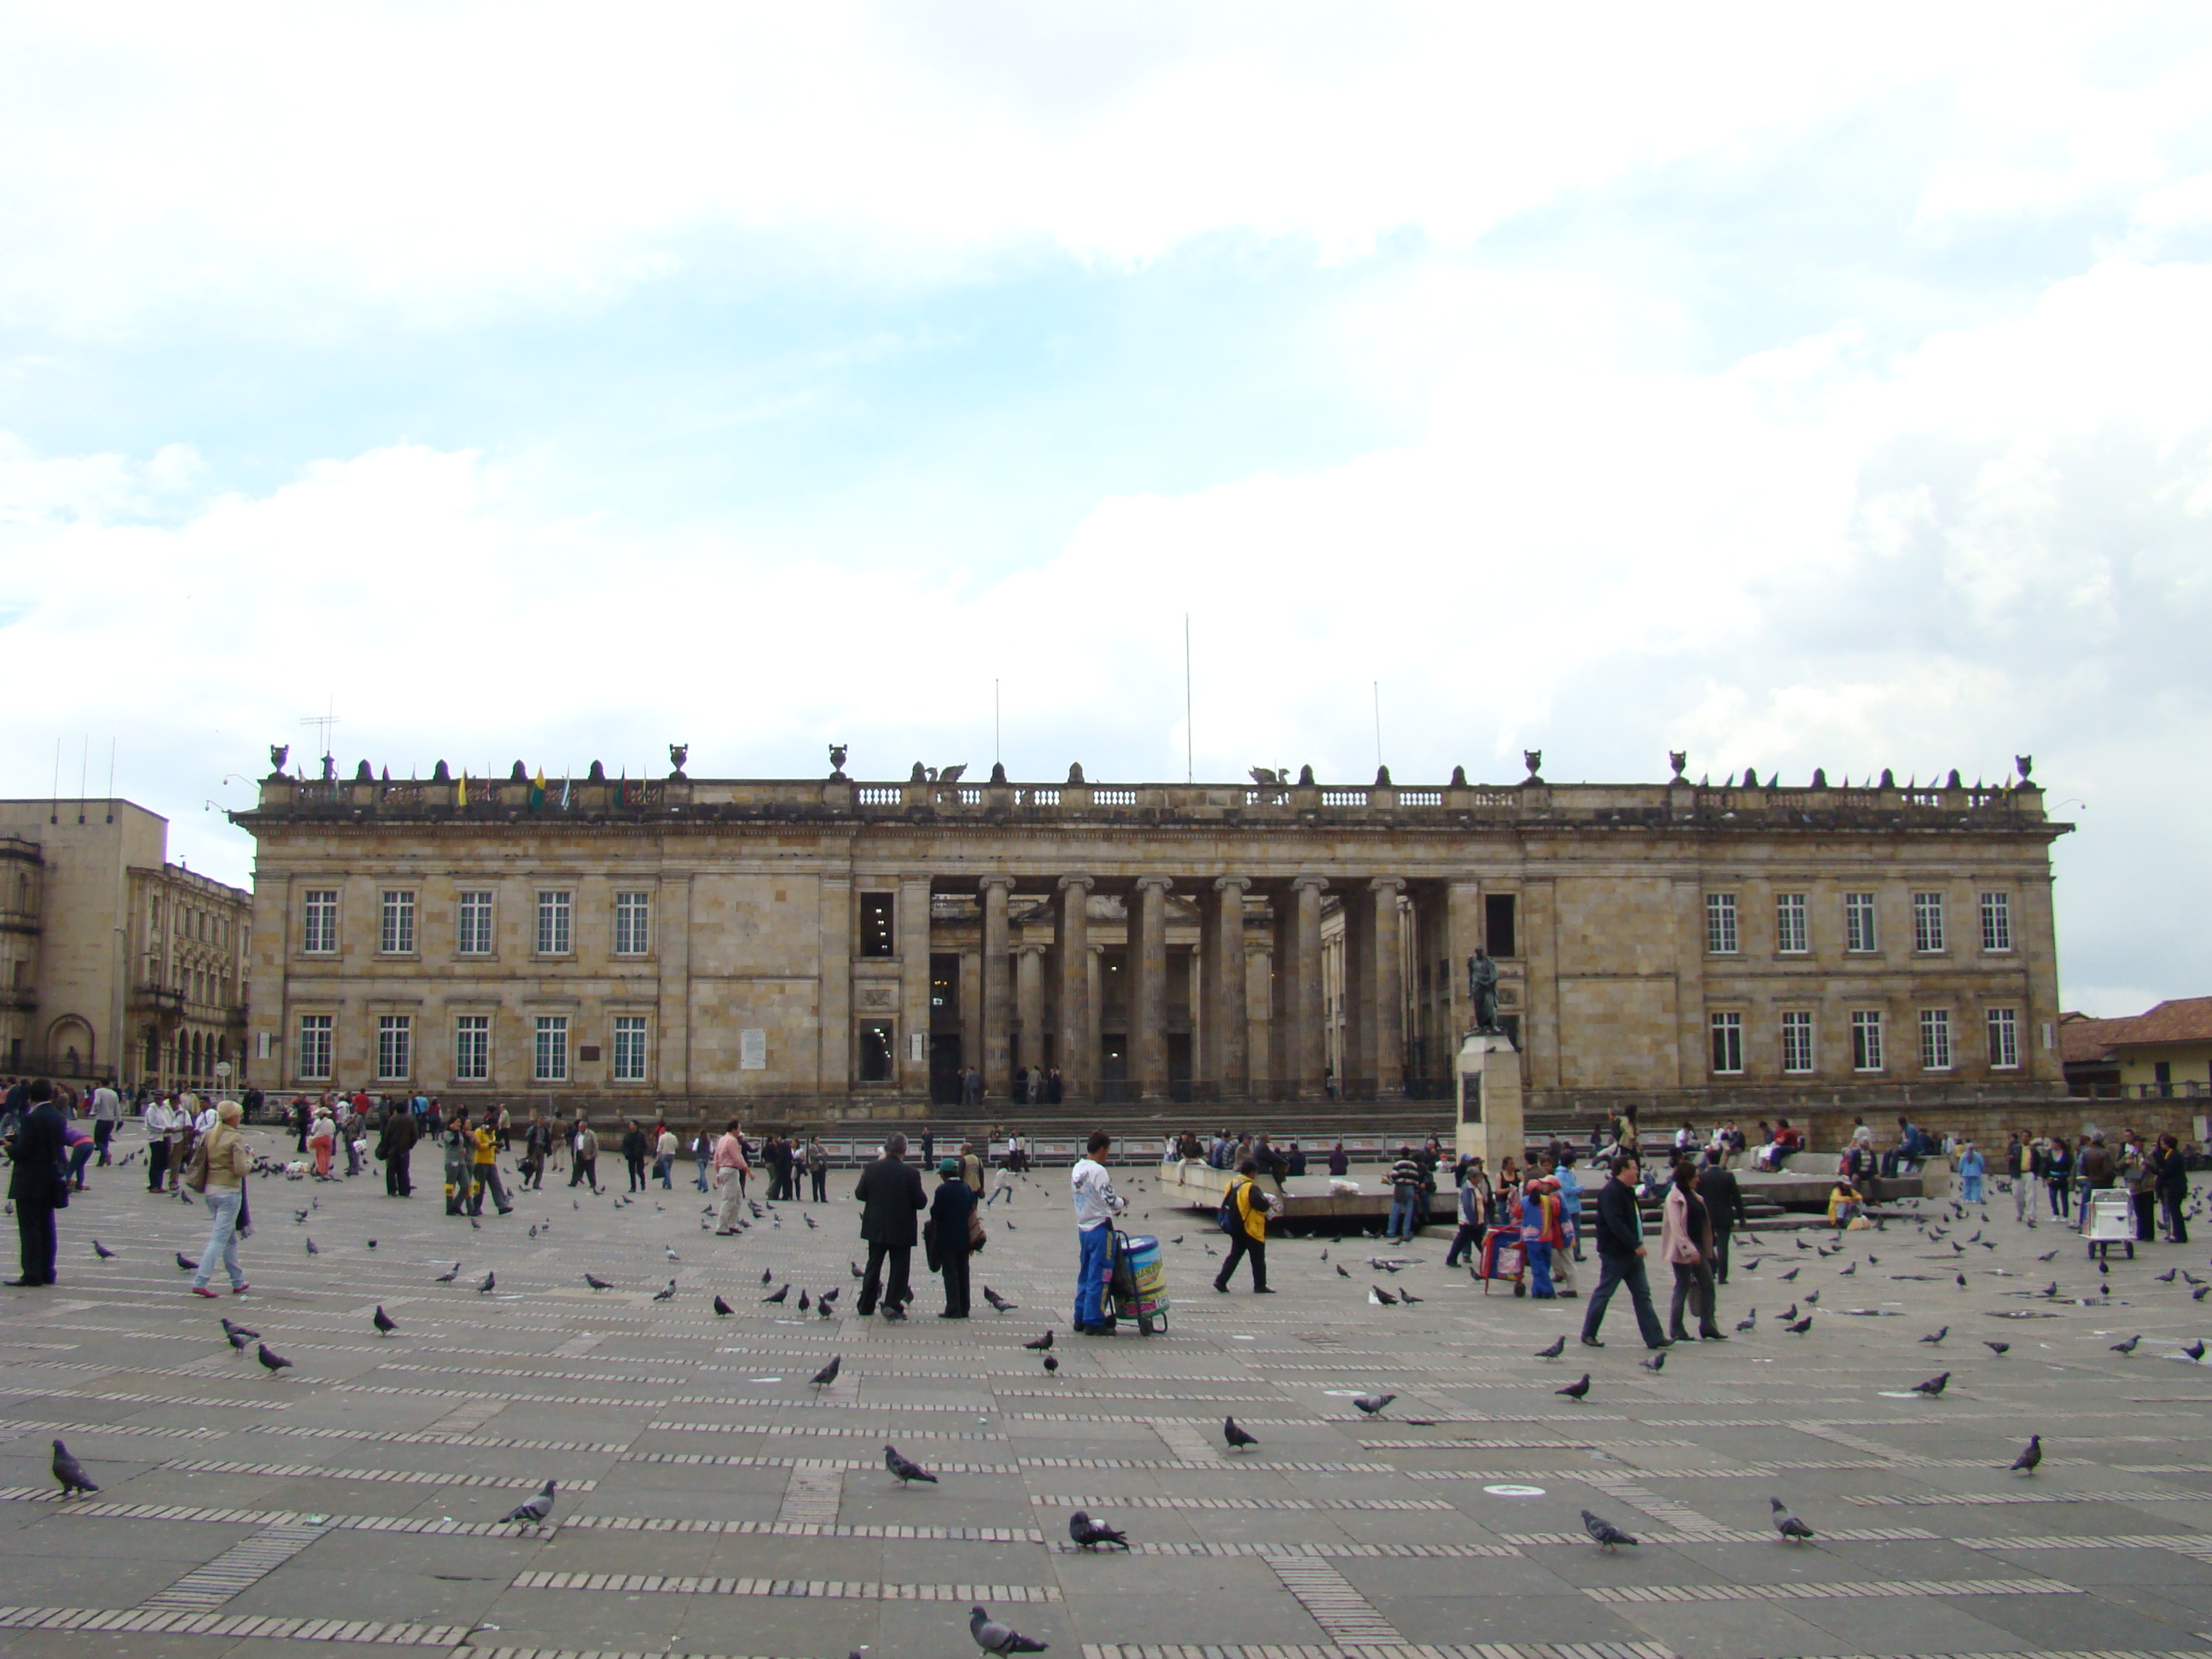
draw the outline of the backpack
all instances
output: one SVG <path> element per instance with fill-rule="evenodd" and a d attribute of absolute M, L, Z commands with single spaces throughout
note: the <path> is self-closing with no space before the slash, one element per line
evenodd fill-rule
<path fill-rule="evenodd" d="M 1225 1193 L 1222 1202 L 1217 1212 L 1216 1224 L 1223 1232 L 1233 1235 L 1242 1230 L 1243 1221 L 1237 1202 L 1237 1183 L 1232 1182 Z"/>

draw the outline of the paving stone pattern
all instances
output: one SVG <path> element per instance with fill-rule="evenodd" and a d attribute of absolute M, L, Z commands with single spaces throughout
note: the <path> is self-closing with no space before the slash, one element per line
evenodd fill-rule
<path fill-rule="evenodd" d="M 713 1238 L 688 1178 L 627 1203 L 550 1183 L 479 1227 L 443 1213 L 430 1158 L 416 1199 L 386 1199 L 377 1172 L 332 1183 L 257 1182 L 246 1297 L 192 1298 L 172 1253 L 198 1254 L 205 1212 L 143 1189 L 143 1165 L 103 1171 L 64 1215 L 61 1285 L 0 1292 L 0 1649 L 15 1655 L 243 1656 L 369 1646 L 475 1659 L 693 1655 L 702 1659 L 959 1659 L 976 1602 L 1072 1659 L 1703 1659 L 2212 1654 L 2212 1370 L 2180 1354 L 2212 1322 L 2171 1267 L 2212 1279 L 2206 1246 L 2148 1246 L 2102 1275 L 2069 1233 L 2016 1225 L 2008 1198 L 1930 1243 L 1911 1222 L 1806 1249 L 1786 1230 L 1739 1239 L 1723 1328 L 1759 1308 L 1753 1332 L 1677 1349 L 1651 1374 L 1625 1303 L 1609 1315 L 1602 1352 L 1576 1345 L 1582 1303 L 1520 1300 L 1442 1268 L 1445 1237 L 1432 1231 L 1395 1276 L 1370 1268 L 1370 1241 L 1274 1240 L 1268 1298 L 1215 1294 L 1210 1218 L 1171 1208 L 1143 1169 L 1123 1170 L 1133 1229 L 1164 1236 L 1173 1305 L 1165 1333 L 1087 1339 L 1068 1329 L 1074 1247 L 1060 1170 L 1023 1181 L 975 1266 L 978 1316 L 940 1322 L 933 1279 L 904 1324 L 855 1318 L 856 1206 L 781 1204 L 736 1240 Z M 274 1378 L 222 1340 L 218 1314 L 249 1325 L 295 1365 Z M 102 1490 L 63 1500 L 46 1472 L 52 1438 L 64 1437 Z M 1076 1549 L 1066 1518 L 1076 1505 L 1130 1532 L 1130 1552 Z M 500 1517 L 548 1477 L 561 1484 L 551 1525 L 509 1526 Z M 882 1467 L 888 1442 L 940 1477 L 902 1489 Z M 1642 1540 L 1605 1553 L 1581 1529 L 1589 1508 Z M 1768 1521 L 1777 1495 L 1820 1535 L 1785 1545 Z M 2006 1469 L 2031 1431 L 2046 1451 L 2033 1477 Z M 1368 1283 L 1417 1291 L 1413 1308 L 1370 1306 Z M 1233 1454 L 1219 1431 L 1231 1413 L 1261 1443 Z M 1371 1420 L 1350 1405 L 1365 1389 L 1400 1396 Z M 1020 1345 L 1053 1329 L 1057 1374 Z M 1807 1335 L 1781 1329 L 1790 1303 L 1815 1314 Z M 1553 1392 L 1588 1370 L 1594 1387 L 1579 1405 Z M 795 1304 L 836 1291 L 829 1319 Z M 1948 1368 L 1940 1399 L 1909 1391 Z M 985 1283 L 1018 1309 L 989 1313 Z M 1953 1251 L 1978 1231 L 1998 1248 Z M 835 1353 L 835 1383 L 807 1381 Z M 1560 1360 L 1532 1355 L 1564 1332 Z"/>

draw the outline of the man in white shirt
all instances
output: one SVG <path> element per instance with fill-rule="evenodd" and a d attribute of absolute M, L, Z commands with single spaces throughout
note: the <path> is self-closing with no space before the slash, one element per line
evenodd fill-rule
<path fill-rule="evenodd" d="M 113 1133 L 123 1115 L 119 1096 L 112 1087 L 101 1085 L 92 1091 L 91 1107 L 98 1164 L 105 1166 L 111 1163 L 110 1145 Z"/>
<path fill-rule="evenodd" d="M 1104 1305 L 1109 1270 L 1111 1219 L 1126 1209 L 1126 1200 L 1115 1193 L 1102 1159 L 1112 1139 L 1104 1131 L 1096 1131 L 1088 1138 L 1086 1156 L 1073 1165 L 1071 1188 L 1079 1232 L 1079 1261 L 1073 1324 L 1078 1334 L 1111 1334 L 1115 1322 Z"/>
<path fill-rule="evenodd" d="M 174 1111 L 165 1097 L 157 1095 L 148 1104 L 143 1114 L 149 1163 L 149 1191 L 158 1194 L 163 1190 L 169 1162 L 171 1130 Z"/>

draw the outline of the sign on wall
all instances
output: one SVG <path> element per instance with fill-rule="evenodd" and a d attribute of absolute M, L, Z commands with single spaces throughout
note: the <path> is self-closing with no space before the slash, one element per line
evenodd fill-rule
<path fill-rule="evenodd" d="M 740 1069 L 745 1071 L 764 1070 L 767 1066 L 767 1034 L 764 1029 L 741 1029 L 740 1035 Z"/>

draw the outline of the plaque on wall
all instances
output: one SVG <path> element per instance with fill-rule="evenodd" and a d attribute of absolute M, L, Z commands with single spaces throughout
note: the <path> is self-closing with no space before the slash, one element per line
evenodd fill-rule
<path fill-rule="evenodd" d="M 740 1070 L 751 1071 L 766 1069 L 766 1032 L 764 1029 L 753 1028 L 740 1030 Z"/>
<path fill-rule="evenodd" d="M 580 1046 L 578 1052 L 578 1058 L 580 1062 L 597 1062 L 600 1058 L 600 1048 L 597 1045 L 587 1044 Z"/>
<path fill-rule="evenodd" d="M 890 1010 L 896 1006 L 896 988 L 890 986 L 865 986 L 860 988 L 860 1005 L 862 1008 Z"/>

